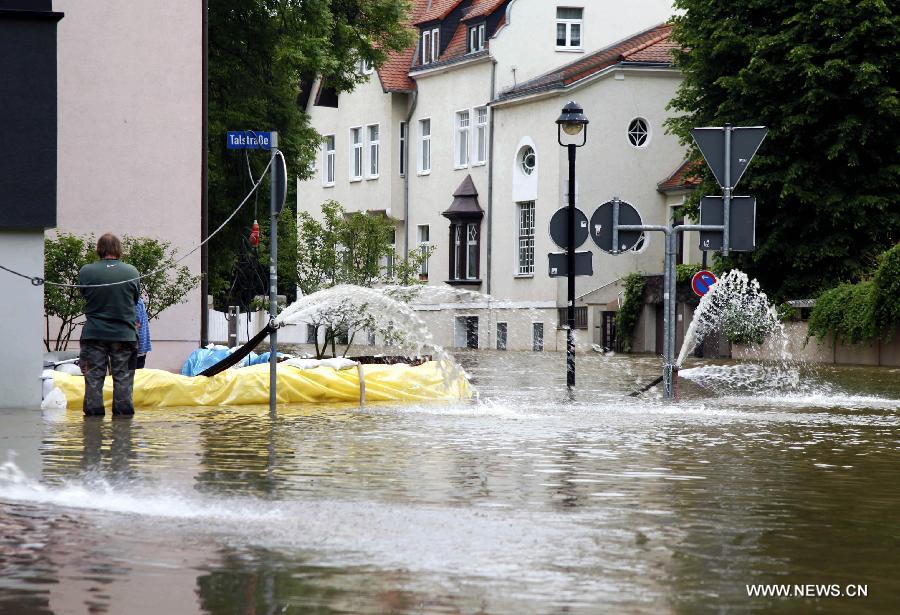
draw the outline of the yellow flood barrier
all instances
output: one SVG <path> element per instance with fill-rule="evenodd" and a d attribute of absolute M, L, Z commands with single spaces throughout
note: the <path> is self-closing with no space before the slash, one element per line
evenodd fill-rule
<path fill-rule="evenodd" d="M 211 377 L 199 376 L 191 377 L 153 369 L 136 370 L 134 386 L 134 406 L 139 407 L 218 406 L 267 404 L 269 393 L 269 364 L 263 364 L 237 369 L 230 369 Z M 369 364 L 361 366 L 366 401 L 415 401 L 467 399 L 472 395 L 469 384 L 461 370 L 449 371 L 448 382 L 437 361 L 430 361 L 418 366 Z M 355 367 L 338 371 L 325 365 L 303 370 L 279 363 L 277 371 L 277 403 L 360 402 L 360 369 Z M 84 380 L 82 376 L 53 372 L 54 384 L 65 394 L 68 408 L 81 410 L 84 396 Z M 104 384 L 104 402 L 107 407 L 111 407 L 113 388 L 112 377 L 107 377 Z"/>

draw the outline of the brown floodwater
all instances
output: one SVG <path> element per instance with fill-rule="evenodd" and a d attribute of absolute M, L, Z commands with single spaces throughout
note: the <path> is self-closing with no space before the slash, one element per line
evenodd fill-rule
<path fill-rule="evenodd" d="M 11 436 L 2 442 L 19 453 L 0 467 L 0 613 L 155 613 L 252 614 L 307 613 L 498 613 L 897 612 L 900 597 L 900 369 L 764 366 L 695 361 L 683 372 L 678 403 L 663 402 L 655 390 L 635 399 L 627 394 L 657 376 L 660 362 L 653 357 L 578 355 L 578 388 L 568 394 L 561 353 L 480 352 L 457 355 L 479 391 L 479 399 L 456 403 L 280 406 L 274 420 L 263 406 L 140 410 L 132 421 L 84 420 L 79 411 L 0 411 L 0 423 Z M 865 587 L 865 597 L 750 597 L 748 584 L 832 585 L 844 593 Z"/>

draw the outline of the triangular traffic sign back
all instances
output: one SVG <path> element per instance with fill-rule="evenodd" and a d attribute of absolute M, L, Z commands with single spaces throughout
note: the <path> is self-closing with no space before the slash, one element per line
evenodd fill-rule
<path fill-rule="evenodd" d="M 725 127 L 705 127 L 692 129 L 691 133 L 693 138 L 713 173 L 718 184 L 723 188 L 734 188 L 740 180 L 746 169 L 765 137 L 768 131 L 767 127 L 733 127 L 731 132 L 730 173 L 730 186 L 725 186 Z"/>

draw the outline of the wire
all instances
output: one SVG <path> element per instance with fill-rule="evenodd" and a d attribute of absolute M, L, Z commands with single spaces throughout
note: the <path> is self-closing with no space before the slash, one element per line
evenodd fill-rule
<path fill-rule="evenodd" d="M 48 281 L 39 276 L 29 276 L 0 265 L 0 268 L 12 274 L 29 280 L 34 286 L 47 285 L 72 288 L 92 288 L 113 286 L 132 282 L 164 271 L 170 267 L 163 267 L 133 278 L 116 282 L 90 285 L 61 283 Z M 246 203 L 256 191 L 272 164 L 274 157 L 270 157 L 269 162 L 263 171 L 258 180 L 241 202 L 225 220 L 222 224 L 218 227 L 205 239 L 184 255 L 176 260 L 172 266 L 176 265 L 191 255 L 212 239 L 216 234 L 222 230 Z"/>

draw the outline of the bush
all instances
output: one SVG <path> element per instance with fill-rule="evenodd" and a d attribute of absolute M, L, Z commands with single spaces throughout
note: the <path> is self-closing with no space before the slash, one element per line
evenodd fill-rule
<path fill-rule="evenodd" d="M 855 284 L 845 283 L 824 292 L 818 297 L 810 316 L 808 335 L 822 338 L 831 333 L 836 343 L 847 343 L 856 344 L 877 339 L 890 339 L 900 325 L 900 243 L 879 256 L 879 264 L 872 279 Z"/>
<path fill-rule="evenodd" d="M 880 335 L 885 339 L 890 339 L 900 326 L 900 243 L 882 254 L 879 259 L 879 264 L 873 279 L 877 290 L 875 300 L 875 324 Z"/>
<path fill-rule="evenodd" d="M 640 273 L 634 272 L 624 278 L 625 293 L 623 302 L 616 316 L 616 330 L 618 334 L 622 350 L 629 353 L 632 348 L 631 343 L 635 326 L 638 322 L 643 305 L 643 297 L 646 281 Z"/>

